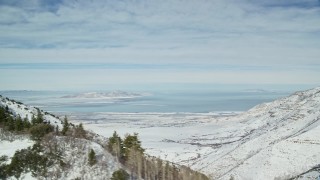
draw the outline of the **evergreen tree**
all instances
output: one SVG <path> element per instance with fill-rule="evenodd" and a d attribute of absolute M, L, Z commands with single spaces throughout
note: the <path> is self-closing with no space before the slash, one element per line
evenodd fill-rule
<path fill-rule="evenodd" d="M 6 156 L 1 156 L 0 159 L 0 179 L 7 179 L 7 167 L 6 162 L 8 159 L 8 157 Z"/>
<path fill-rule="evenodd" d="M 94 150 L 92 149 L 91 149 L 88 155 L 89 166 L 90 164 L 91 166 L 95 164 L 96 164 L 97 160 L 96 162 L 96 155 Z"/>
<path fill-rule="evenodd" d="M 114 155 L 118 158 L 118 160 L 122 159 L 124 156 L 124 151 L 123 142 L 121 138 L 117 133 L 118 132 L 114 131 L 113 136 L 109 138 L 108 146 L 108 150 Z"/>
<path fill-rule="evenodd" d="M 4 123 L 6 118 L 6 113 L 4 108 L 0 107 L 0 124 Z"/>
<path fill-rule="evenodd" d="M 141 142 L 138 138 L 138 133 L 134 133 L 133 135 L 127 135 L 123 142 L 123 145 L 125 149 L 125 155 L 127 158 L 130 152 L 130 150 L 134 150 L 142 153 L 144 152 L 144 150 L 141 146 Z"/>
<path fill-rule="evenodd" d="M 23 125 L 24 125 L 22 120 L 20 116 L 19 115 L 15 121 L 15 130 L 18 131 L 22 131 L 24 127 Z"/>
<path fill-rule="evenodd" d="M 11 162 L 7 167 L 7 172 L 9 176 L 13 176 L 17 179 L 21 178 L 20 177 L 22 172 L 23 172 L 23 167 L 20 159 L 16 154 L 18 153 L 16 152 L 14 156 L 11 158 Z"/>
<path fill-rule="evenodd" d="M 13 117 L 9 116 L 8 118 L 7 125 L 9 131 L 11 131 L 15 130 L 15 123 Z"/>
<path fill-rule="evenodd" d="M 69 125 L 68 121 L 67 116 L 65 116 L 63 124 L 63 128 L 61 132 L 63 134 L 61 135 L 66 135 L 66 134 L 69 129 Z"/>
<path fill-rule="evenodd" d="M 36 123 L 38 124 L 43 123 L 44 120 L 43 115 L 40 110 L 41 109 L 37 109 L 37 114 Z"/>

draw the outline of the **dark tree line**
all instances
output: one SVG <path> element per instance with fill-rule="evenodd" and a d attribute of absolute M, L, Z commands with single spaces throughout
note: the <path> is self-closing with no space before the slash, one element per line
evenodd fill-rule
<path fill-rule="evenodd" d="M 19 115 L 15 116 L 10 112 L 8 106 L 4 107 L 0 106 L 0 127 L 1 127 L 6 130 L 13 132 L 27 132 L 33 127 L 39 124 L 43 124 L 45 123 L 43 117 L 43 116 L 39 110 L 36 117 L 33 114 L 33 116 L 30 123 L 28 117 L 24 117 L 23 120 Z"/>

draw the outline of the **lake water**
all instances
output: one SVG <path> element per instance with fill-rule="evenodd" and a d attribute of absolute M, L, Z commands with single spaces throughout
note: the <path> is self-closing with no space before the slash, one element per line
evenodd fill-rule
<path fill-rule="evenodd" d="M 280 97 L 288 96 L 289 92 L 272 92 L 262 91 L 234 92 L 230 91 L 226 92 L 218 91 L 175 91 L 163 93 L 164 92 L 148 92 L 150 95 L 133 98 L 113 98 L 101 99 L 97 98 L 93 99 L 89 98 L 65 98 L 64 96 L 79 94 L 81 92 L 45 91 L 0 91 L 1 95 L 20 101 L 26 104 L 38 107 L 47 111 L 59 114 L 105 112 L 128 112 L 132 113 L 155 112 L 159 113 L 178 112 L 205 113 L 209 112 L 234 111 L 245 111 L 253 107 L 258 104 L 265 102 L 269 102 Z"/>

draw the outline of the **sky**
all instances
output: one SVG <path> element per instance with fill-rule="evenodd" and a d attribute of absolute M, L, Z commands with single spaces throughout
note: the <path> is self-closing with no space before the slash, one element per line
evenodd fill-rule
<path fill-rule="evenodd" d="M 168 0 L 32 0 L 0 0 L 0 90 L 19 90 L 23 89 L 32 90 L 44 89 L 48 90 L 81 89 L 135 88 L 164 84 L 168 86 L 174 84 L 229 85 L 236 84 L 243 85 L 247 84 L 260 86 L 273 84 L 278 85 L 296 85 L 319 86 L 320 82 L 320 0 Z"/>

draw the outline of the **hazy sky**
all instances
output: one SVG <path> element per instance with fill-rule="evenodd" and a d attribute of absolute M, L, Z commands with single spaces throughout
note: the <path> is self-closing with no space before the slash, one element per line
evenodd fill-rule
<path fill-rule="evenodd" d="M 320 1 L 316 0 L 90 0 L 0 0 L 0 89 L 68 89 L 122 87 L 126 85 L 167 83 L 238 84 L 305 84 L 320 85 Z"/>

